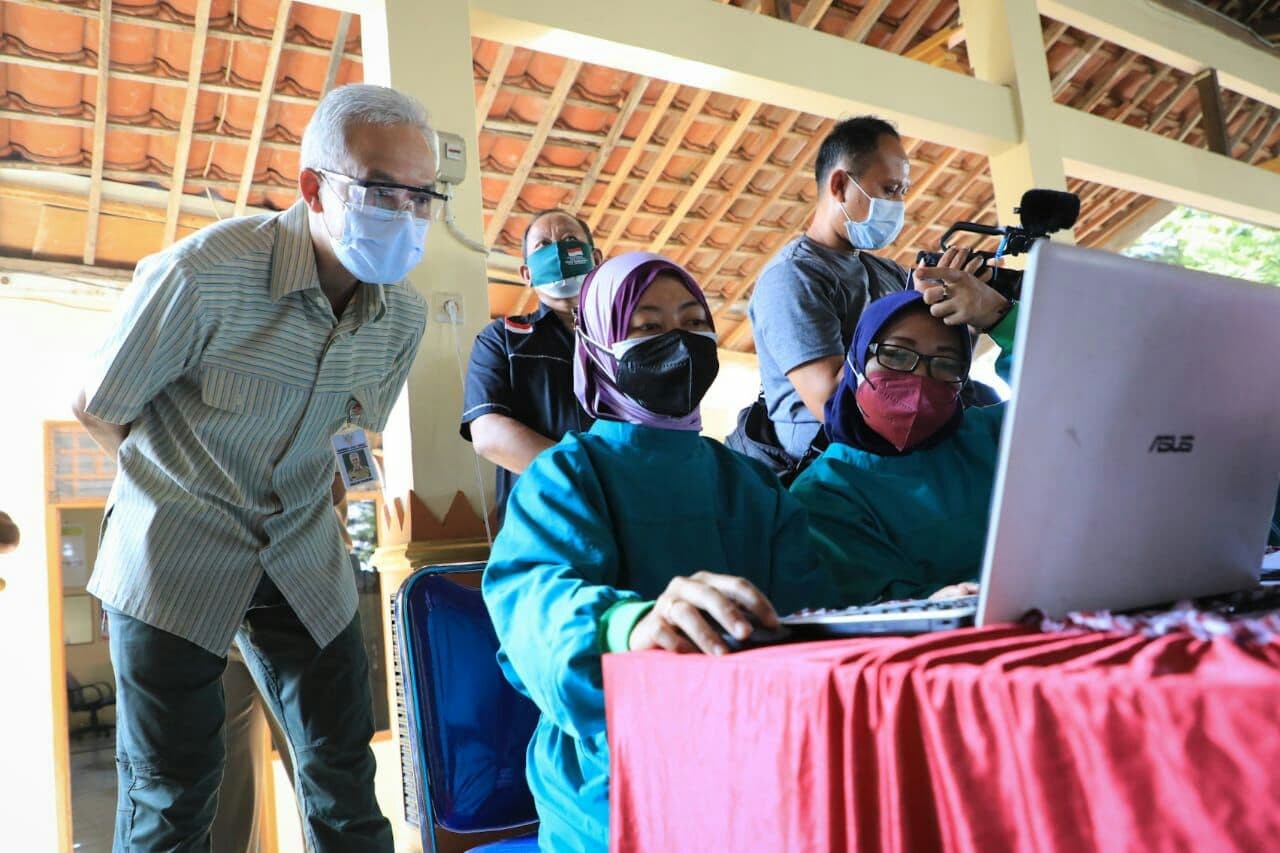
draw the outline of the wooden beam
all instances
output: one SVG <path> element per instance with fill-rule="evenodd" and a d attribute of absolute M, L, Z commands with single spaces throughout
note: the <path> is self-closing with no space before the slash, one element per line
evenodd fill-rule
<path fill-rule="evenodd" d="M 1120 110 L 1111 120 L 1123 123 L 1128 116 L 1141 105 L 1152 92 L 1172 74 L 1172 69 L 1164 66 L 1150 76 L 1134 95 Z"/>
<path fill-rule="evenodd" d="M 518 198 L 525 180 L 532 169 L 554 123 L 559 116 L 569 92 L 575 82 L 582 63 L 576 60 L 566 60 L 558 80 L 545 105 L 544 112 L 532 137 L 528 142 L 520 160 L 510 178 L 499 202 L 492 214 L 485 232 L 485 244 L 493 246 Z"/>
<path fill-rule="evenodd" d="M 742 102 L 738 119 L 725 136 L 716 143 L 715 153 L 700 167 L 698 177 L 683 195 L 676 207 L 667 218 L 666 222 L 648 246 L 650 252 L 661 252 L 672 235 L 681 224 L 689 211 L 700 197 L 703 191 L 736 147 L 744 132 L 748 129 L 762 105 L 759 101 Z"/>
<path fill-rule="evenodd" d="M 6 161 L 3 165 L 3 170 L 46 172 L 75 175 L 87 178 L 91 175 L 88 166 L 38 163 L 23 161 Z M 138 171 L 104 168 L 103 176 L 106 180 L 127 184 L 136 184 L 140 181 L 160 180 L 163 176 L 159 173 L 148 171 Z M 200 189 L 207 188 L 222 191 L 234 191 L 238 186 L 238 182 L 229 180 L 199 177 L 187 177 L 186 185 Z M 294 186 L 264 182 L 258 185 L 270 189 L 289 190 Z M 265 212 L 267 208 L 251 207 L 250 211 Z"/>
<path fill-rule="evenodd" d="M 704 166 L 694 184 L 684 195 L 680 203 L 668 218 L 666 223 L 650 243 L 649 251 L 660 252 L 672 235 L 682 224 L 688 212 L 697 201 L 704 189 L 732 152 L 736 144 L 762 106 L 760 101 L 746 100 L 736 122 L 719 144 L 715 153 Z M 835 0 L 811 0 L 794 23 L 807 28 L 815 28 Z M 749 167 L 745 177 L 748 182 L 754 177 L 759 168 L 758 164 Z M 763 152 L 765 158 L 776 143 L 771 141 Z M 734 201 L 730 197 L 729 205 Z"/>
<path fill-rule="evenodd" d="M 503 84 L 504 78 L 515 49 L 512 45 L 500 44 L 483 89 L 477 101 L 476 112 L 477 133 L 482 129 L 493 103 Z"/>
<path fill-rule="evenodd" d="M 98 74 L 97 65 L 46 59 L 0 50 L 0 63 L 89 76 Z M 127 70 L 118 65 L 109 71 L 112 80 L 135 82 L 169 88 L 187 88 L 187 77 L 170 77 L 157 73 L 146 73 Z M 223 83 L 202 82 L 201 88 L 203 92 L 224 95 L 250 97 L 256 96 L 257 89 Z M 318 102 L 318 98 L 278 92 L 274 97 L 277 102 L 314 107 Z M 130 16 L 120 14 L 119 7 L 113 7 L 113 15 L 117 21 Z M 187 26 L 183 32 L 189 36 L 193 29 Z M 166 134 L 172 134 L 172 128 L 165 128 Z"/>
<path fill-rule="evenodd" d="M 346 43 L 353 14 L 345 11 L 340 13 L 337 27 L 332 45 L 324 82 L 321 92 L 322 97 L 335 87 L 337 79 L 344 56 Z"/>
<path fill-rule="evenodd" d="M 720 346 L 726 349 L 737 350 L 742 339 L 750 333 L 752 328 L 749 314 L 744 313 L 737 325 L 721 338 Z"/>
<path fill-rule="evenodd" d="M 663 173 L 688 131 L 696 120 L 711 94 L 709 90 L 699 90 L 693 97 L 673 129 L 663 150 L 659 153 L 639 184 L 633 191 L 632 196 L 623 213 L 616 217 L 613 227 L 601 246 L 603 253 L 607 256 L 611 251 L 618 238 L 625 233 L 627 225 L 646 199 L 654 184 Z"/>
<path fill-rule="evenodd" d="M 585 176 L 578 181 L 578 187 L 572 200 L 566 209 L 575 217 L 579 213 L 613 151 L 621 138 L 634 113 L 641 103 L 644 94 L 650 83 L 650 78 L 643 76 L 635 76 L 633 80 L 631 89 L 606 136 L 596 149 L 595 155 Z"/>
<path fill-rule="evenodd" d="M 1192 134 L 1200 127 L 1203 116 L 1203 111 L 1193 112 L 1186 118 L 1174 136 L 1179 141 L 1187 141 Z M 1238 96 L 1229 92 L 1222 100 L 1231 97 L 1235 98 L 1235 102 L 1231 110 L 1223 122 L 1224 126 L 1231 123 L 1242 109 L 1244 103 L 1248 100 L 1243 96 Z M 1202 132 L 1200 141 L 1205 143 L 1207 148 L 1207 136 Z"/>
<path fill-rule="evenodd" d="M 1194 77 L 1195 84 L 1201 108 L 1201 116 L 1204 132 L 1209 150 L 1222 155 L 1229 156 L 1229 144 L 1227 132 L 1227 124 L 1222 106 L 1222 97 L 1215 69 L 1207 69 Z"/>
<path fill-rule="evenodd" d="M 1078 103 L 1078 108 L 1089 113 L 1109 94 L 1111 90 L 1131 69 L 1136 62 L 1140 59 L 1140 55 L 1132 51 L 1125 51 L 1121 60 L 1112 64 L 1110 70 L 1087 90 L 1085 95 Z"/>
<path fill-rule="evenodd" d="M 1046 53 L 1066 32 L 1069 28 L 1068 25 L 1059 21 L 1054 21 L 1044 29 L 1044 46 Z"/>
<path fill-rule="evenodd" d="M 923 175 L 912 184 L 911 195 L 912 205 L 919 206 L 921 197 L 935 183 L 944 176 L 948 167 L 962 152 L 955 149 L 951 149 L 928 167 Z M 895 240 L 896 244 L 911 246 L 925 234 L 934 217 L 932 215 L 921 216 L 915 220 L 918 224 L 912 226 L 909 230 L 905 228 L 902 236 Z M 942 201 L 944 197 L 939 197 L 935 205 Z M 933 211 L 933 204 L 929 209 Z"/>
<path fill-rule="evenodd" d="M 1244 141 L 1250 131 L 1264 116 L 1271 108 L 1267 104 L 1255 103 L 1253 108 L 1245 119 L 1231 136 L 1229 142 L 1229 147 L 1233 152 L 1235 147 Z"/>
<path fill-rule="evenodd" d="M 28 182 L 14 182 L 0 178 L 0 200 L 10 200 L 47 205 L 75 210 L 88 210 L 85 194 L 55 189 Z M 100 212 L 102 216 L 119 217 L 143 222 L 162 223 L 166 221 L 166 207 L 103 198 Z M 215 220 L 213 216 L 205 216 L 183 212 L 179 216 L 179 227 L 198 229 Z M 3 172 L 11 171 L 7 165 Z"/>
<path fill-rule="evenodd" d="M 1253 222 L 1271 228 L 1280 227 L 1280 178 L 1238 161 L 1208 153 L 1202 149 L 1060 105 L 1052 105 L 1056 134 L 1062 143 L 1064 167 L 1069 175 L 1212 212 L 1226 217 Z M 1231 187 L 1231 194 L 1225 195 L 1222 188 Z"/>
<path fill-rule="evenodd" d="M 948 28 L 944 27 L 922 42 L 903 54 L 908 58 L 924 62 L 929 53 L 935 50 L 944 48 L 957 36 L 963 34 L 964 30 L 962 26 L 954 26 Z"/>
<path fill-rule="evenodd" d="M 1118 222 L 1110 226 L 1092 241 L 1092 246 L 1111 251 L 1120 251 L 1132 244 L 1136 239 L 1164 218 L 1177 207 L 1171 203 L 1160 199 L 1148 199 L 1135 207 L 1133 211 Z"/>
<path fill-rule="evenodd" d="M 1250 145 L 1249 149 L 1241 159 L 1247 163 L 1252 163 L 1262 150 L 1277 128 L 1280 127 L 1280 110 L 1274 112 L 1270 120 L 1260 133 L 1256 136 L 1254 142 Z"/>
<path fill-rule="evenodd" d="M 1093 57 L 1095 52 L 1103 43 L 1103 39 L 1095 36 L 1090 38 L 1083 44 L 1076 47 L 1076 53 L 1072 58 L 1053 78 L 1051 82 L 1051 91 L 1055 96 L 1063 91 L 1071 80 Z"/>
<path fill-rule="evenodd" d="M 122 5 L 113 9 L 113 15 L 118 22 L 131 24 L 146 29 L 190 35 L 193 26 L 188 23 L 155 16 L 154 11 L 140 12 L 134 9 L 150 9 L 155 7 L 140 5 Z M 3 0 L 7 6 L 22 6 L 95 19 L 99 14 L 96 8 L 87 4 L 76 5 L 60 0 Z M 231 28 L 210 28 L 210 36 L 232 43 L 249 43 L 269 45 L 272 38 L 250 32 Z M 289 50 L 297 53 L 328 57 L 330 49 L 322 46 L 302 43 L 289 43 Z M 343 57 L 361 63 L 364 59 L 359 52 L 347 51 Z"/>
<path fill-rule="evenodd" d="M 1206 68 L 1215 68 L 1223 87 L 1280 108 L 1280 88 L 1276 84 L 1277 50 L 1260 41 L 1244 27 L 1191 0 L 1044 0 L 1037 5 L 1040 14 L 1066 23 L 1193 76 Z"/>
<path fill-rule="evenodd" d="M 94 108 L 94 126 L 91 159 L 91 179 L 83 259 L 85 264 L 92 266 L 95 262 L 102 197 L 102 178 L 109 107 L 108 101 L 109 95 L 110 44 L 112 0 L 100 0 L 99 13 L 99 35 L 97 49 L 97 75 Z"/>
<path fill-rule="evenodd" d="M 846 29 L 843 37 L 849 40 L 860 43 L 864 41 L 880 18 L 891 3 L 891 0 L 868 0 Z"/>
<path fill-rule="evenodd" d="M 741 198 L 751 182 L 759 175 L 761 167 L 765 164 L 800 116 L 797 111 L 788 111 L 772 131 L 755 156 L 745 167 L 735 184 L 724 193 L 719 204 L 705 219 L 702 225 L 688 241 L 676 258 L 681 265 L 687 265 L 696 252 L 703 246 L 708 236 L 716 225 L 723 223 L 733 205 Z"/>
<path fill-rule="evenodd" d="M 293 0 L 280 0 L 257 102 L 253 124 L 248 143 L 235 201 L 234 216 L 241 216 L 245 213 L 256 170 L 256 166 L 267 119 L 276 83 L 280 60 Z"/>
<path fill-rule="evenodd" d="M 759 101 L 820 116 L 873 113 L 897 122 L 901 133 L 983 153 L 1002 152 L 1019 140 L 1012 93 L 1007 87 L 954 73 L 861 44 L 855 44 L 707 0 L 616 0 L 588 14 L 561 0 L 470 0 L 471 35 L 523 46 L 739 98 Z M 893 80 L 891 87 L 865 85 L 867 80 Z"/>
<path fill-rule="evenodd" d="M 740 247 L 752 230 L 764 217 L 770 208 L 786 191 L 791 182 L 804 169 L 808 167 L 810 158 L 816 154 L 817 150 L 833 123 L 827 120 L 815 130 L 811 139 L 796 156 L 790 168 L 777 181 L 769 196 L 759 202 L 755 211 L 741 226 L 734 237 L 711 266 L 700 275 L 706 280 L 710 280 L 723 266 L 733 251 Z M 735 285 L 725 290 L 725 304 L 714 313 L 715 319 L 719 319 L 729 312 L 737 300 L 753 282 L 749 280 L 741 280 Z"/>
<path fill-rule="evenodd" d="M 0 270 L 5 272 L 38 274 L 58 278 L 127 285 L 132 279 L 132 271 L 106 267 L 75 264 L 0 255 Z"/>
<path fill-rule="evenodd" d="M 629 147 L 627 153 L 609 182 L 603 195 L 596 203 L 587 221 L 593 232 L 597 228 L 623 184 L 628 180 L 630 172 L 644 152 L 643 148 L 659 126 L 680 87 L 675 83 L 668 83 L 663 89 L 648 115 L 636 138 Z"/>
<path fill-rule="evenodd" d="M 884 49 L 894 53 L 903 53 L 918 34 L 920 30 L 939 5 L 940 0 L 916 0 L 910 6 L 910 11 L 886 44 Z"/>
<path fill-rule="evenodd" d="M 178 220 L 187 174 L 197 102 L 199 94 L 204 54 L 206 48 L 212 0 L 197 0 L 187 78 L 188 86 L 178 132 L 162 245 L 166 247 L 173 243 L 177 232 Z"/>
<path fill-rule="evenodd" d="M 1195 85 L 1195 77 L 1188 77 L 1148 116 L 1147 129 L 1151 131 L 1158 131 L 1158 127 L 1176 106 Z"/>
<path fill-rule="evenodd" d="M 0 109 L 0 119 L 33 123 L 39 125 L 76 127 L 92 130 L 95 120 L 80 116 L 48 115 L 24 110 Z M 107 124 L 108 130 L 154 137 L 173 137 L 174 128 L 155 125 L 136 125 L 108 119 Z M 249 142 L 245 138 L 210 132 L 193 132 L 191 138 L 196 141 L 245 145 Z M 299 143 L 274 140 L 263 140 L 261 150 L 276 150 L 297 151 L 300 147 Z M 21 168 L 16 161 L 7 161 L 2 164 L 4 168 Z"/>
<path fill-rule="evenodd" d="M 794 23 L 805 28 L 816 28 L 822 19 L 833 4 L 835 0 L 809 0 L 808 4 L 797 18 Z"/>

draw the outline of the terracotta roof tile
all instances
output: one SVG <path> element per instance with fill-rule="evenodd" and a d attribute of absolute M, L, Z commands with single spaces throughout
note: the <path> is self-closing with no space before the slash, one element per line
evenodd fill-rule
<path fill-rule="evenodd" d="M 746 104 L 726 94 L 712 92 L 668 160 L 658 157 L 697 91 L 683 85 L 606 210 L 597 209 L 668 83 L 597 65 L 583 64 L 563 104 L 547 103 L 567 63 L 562 57 L 516 48 L 480 132 L 475 161 L 487 219 L 498 206 L 539 122 L 554 109 L 553 124 L 494 243 L 499 252 L 518 253 L 521 234 L 532 212 L 580 202 L 576 212 L 597 219 L 596 237 L 616 239 L 614 251 L 648 247 L 661 232 L 671 231 L 663 249 L 690 265 L 711 294 L 726 294 L 722 319 L 731 330 L 757 271 L 772 252 L 806 225 L 816 194 L 810 140 L 829 126 L 826 117 L 800 114 L 787 134 L 776 140 L 775 128 L 794 114 L 778 106 L 764 104 L 712 175 L 702 175 Z M 92 159 L 98 14 L 95 0 L 17 5 L 0 0 L 0 155 L 11 166 L 33 165 L 88 174 Z M 105 163 L 107 177 L 168 188 L 185 100 L 196 0 L 114 0 Z M 188 193 L 235 199 L 278 5 L 277 0 L 213 0 L 185 188 Z M 1184 74 L 1044 18 L 1049 62 L 1060 102 L 1116 120 L 1147 129 L 1204 146 L 1198 126 L 1199 103 Z M 294 200 L 300 137 L 325 83 L 340 13 L 295 2 L 290 17 L 249 202 L 280 208 Z M 906 262 L 956 218 L 994 222 L 994 204 L 985 157 L 908 139 L 915 176 L 935 174 L 910 203 L 908 227 L 891 252 Z M 956 73 L 970 73 L 955 0 L 894 0 L 864 33 L 867 45 L 898 50 Z M 67 214 L 28 201 L 8 201 L 0 218 L 0 250 L 46 257 L 78 259 L 84 226 L 72 227 Z M 1235 156 L 1255 162 L 1279 154 L 1280 124 L 1274 111 L 1228 91 L 1224 95 Z M 1101 241 L 1151 202 L 1142 197 L 1072 180 L 1069 185 L 1087 199 L 1079 236 L 1084 244 Z M 101 263 L 129 264 L 159 244 L 163 222 L 122 231 L 117 220 L 102 218 Z M 851 0 L 831 4 L 816 29 L 846 38 L 863 8 Z M 338 84 L 361 80 L 358 19 L 351 22 L 337 76 Z M 476 97 L 480 96 L 499 51 L 495 43 L 472 39 Z M 602 148 L 636 85 L 646 87 L 639 105 L 627 118 L 616 146 Z M 692 183 L 706 177 L 706 185 L 695 199 L 685 198 Z M 736 346 L 749 346 L 746 330 L 729 333 Z M 637 211 L 626 224 L 618 219 L 634 199 Z M 763 152 L 764 166 L 749 174 L 748 163 Z M 688 208 L 674 230 L 667 227 L 676 210 Z M 734 199 L 725 198 L 745 177 L 745 189 Z M 652 185 L 642 200 L 635 197 L 642 180 Z M 794 20 L 806 5 L 798 0 L 789 6 Z M 1074 68 L 1082 49 L 1093 53 Z M 492 280 L 505 279 L 496 265 Z"/>

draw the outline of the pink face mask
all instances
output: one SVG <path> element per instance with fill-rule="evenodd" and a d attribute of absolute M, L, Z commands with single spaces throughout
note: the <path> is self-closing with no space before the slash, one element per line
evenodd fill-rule
<path fill-rule="evenodd" d="M 917 374 L 885 371 L 867 378 L 857 387 L 856 398 L 860 410 L 868 426 L 888 441 L 900 452 L 919 445 L 945 426 L 954 415 L 959 403 L 959 389 L 948 383 Z"/>

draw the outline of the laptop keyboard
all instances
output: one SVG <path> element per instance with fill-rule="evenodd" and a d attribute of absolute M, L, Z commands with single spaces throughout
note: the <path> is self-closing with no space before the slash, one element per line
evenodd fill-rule
<path fill-rule="evenodd" d="M 889 601 L 834 610 L 805 610 L 783 617 L 779 622 L 799 636 L 815 638 L 880 634 L 915 634 L 961 627 L 973 624 L 977 606 L 977 596 L 973 595 L 941 600 L 915 599 Z"/>

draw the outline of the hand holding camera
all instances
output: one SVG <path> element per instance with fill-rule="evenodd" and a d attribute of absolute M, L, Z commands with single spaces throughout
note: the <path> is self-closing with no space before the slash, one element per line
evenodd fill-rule
<path fill-rule="evenodd" d="M 930 312 L 948 325 L 969 325 L 980 331 L 989 330 L 1009 311 L 1011 301 L 987 284 L 996 274 L 996 267 L 987 264 L 987 260 L 965 247 L 952 247 L 945 251 L 934 266 L 918 266 L 913 275 L 915 288 L 923 293 L 924 302 L 930 306 Z"/>

